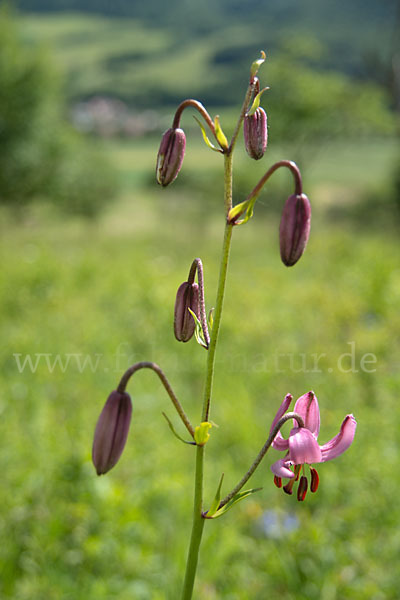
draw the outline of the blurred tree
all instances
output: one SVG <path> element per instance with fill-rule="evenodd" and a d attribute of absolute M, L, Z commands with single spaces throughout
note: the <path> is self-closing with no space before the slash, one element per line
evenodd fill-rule
<path fill-rule="evenodd" d="M 89 142 L 74 132 L 63 118 L 63 101 L 61 91 L 61 78 L 55 70 L 47 53 L 37 48 L 24 46 L 19 39 L 16 17 L 7 6 L 0 9 L 0 203 L 12 205 L 16 207 L 38 198 L 50 199 L 70 211 L 91 215 L 98 211 L 102 203 L 114 195 L 116 187 L 112 170 L 100 154 L 91 149 Z"/>

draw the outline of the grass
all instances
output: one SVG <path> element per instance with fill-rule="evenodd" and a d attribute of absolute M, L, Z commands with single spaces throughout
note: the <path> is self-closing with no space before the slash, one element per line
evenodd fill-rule
<path fill-rule="evenodd" d="M 0 294 L 2 320 L 0 426 L 1 440 L 0 532 L 4 542 L 0 550 L 0 597 L 16 600 L 99 600 L 104 599 L 177 600 L 183 571 L 191 516 L 193 450 L 174 439 L 160 413 L 165 410 L 184 434 L 155 375 L 147 371 L 136 374 L 129 387 L 134 403 L 133 423 L 126 451 L 115 470 L 98 479 L 90 461 L 92 432 L 103 403 L 130 362 L 153 359 L 162 366 L 195 425 L 200 417 L 205 352 L 194 343 L 180 344 L 173 339 L 172 314 L 175 293 L 195 255 L 204 259 L 207 308 L 213 306 L 223 223 L 216 189 L 207 194 L 199 188 L 190 196 L 187 189 L 199 160 L 188 152 L 181 178 L 166 190 L 145 187 L 154 159 L 152 143 L 139 148 L 127 144 L 109 147 L 126 185 L 122 200 L 97 222 L 60 218 L 35 209 L 17 224 L 4 214 L 0 246 L 2 264 Z M 248 600 L 279 597 L 285 600 L 384 600 L 397 598 L 400 578 L 396 565 L 400 549 L 398 452 L 399 408 L 400 252 L 397 233 L 328 222 L 316 194 L 323 185 L 332 195 L 338 184 L 354 195 L 374 179 L 384 178 L 388 165 L 381 157 L 394 149 L 382 142 L 380 152 L 343 144 L 317 154 L 305 177 L 317 213 L 308 249 L 296 267 L 284 269 L 278 257 L 277 215 L 261 205 L 251 223 L 235 231 L 211 416 L 220 428 L 213 428 L 207 450 L 206 499 L 211 502 L 221 472 L 225 472 L 225 492 L 237 482 L 262 445 L 276 409 L 287 391 L 296 397 L 313 388 L 322 408 L 321 443 L 335 435 L 345 414 L 354 412 L 359 424 L 354 445 L 340 459 L 320 466 L 321 487 L 302 504 L 274 487 L 269 466 L 279 455 L 272 450 L 249 484 L 264 489 L 216 522 L 207 523 L 196 596 L 203 599 Z M 19 370 L 15 355 L 21 360 L 43 354 L 36 368 Z M 201 162 L 215 157 L 202 148 Z M 366 355 L 377 360 L 361 368 Z M 64 366 L 52 364 L 58 354 Z M 348 168 L 348 157 L 354 157 L 353 169 Z M 315 369 L 315 355 L 323 355 Z"/>

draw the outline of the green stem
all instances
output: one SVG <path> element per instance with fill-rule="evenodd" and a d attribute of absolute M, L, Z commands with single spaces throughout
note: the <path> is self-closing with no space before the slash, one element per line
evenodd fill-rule
<path fill-rule="evenodd" d="M 191 536 L 186 567 L 186 571 L 182 593 L 181 600 L 191 600 L 192 596 L 198 561 L 199 550 L 203 532 L 205 520 L 202 515 L 203 495 L 203 476 L 204 454 L 204 446 L 197 446 L 196 453 L 195 487 L 194 498 L 193 520 Z"/>
<path fill-rule="evenodd" d="M 214 370 L 216 349 L 221 320 L 228 264 L 233 225 L 227 223 L 225 230 L 219 279 L 214 319 L 207 359 L 207 368 L 203 408 L 202 421 L 208 421 L 209 417 L 211 398 Z"/>
<path fill-rule="evenodd" d="M 204 457 L 204 446 L 197 446 L 195 480 L 193 519 L 191 536 L 188 554 L 184 584 L 182 594 L 182 600 L 190 600 L 192 596 L 197 567 L 199 550 L 204 527 L 205 520 L 203 516 L 203 479 Z M 213 326 L 207 356 L 206 377 L 203 406 L 202 421 L 207 421 L 209 415 L 216 350 L 221 319 L 228 265 L 233 225 L 226 223 L 221 259 L 220 271 Z M 232 154 L 225 154 L 225 169 L 224 174 L 226 215 L 232 205 Z"/>

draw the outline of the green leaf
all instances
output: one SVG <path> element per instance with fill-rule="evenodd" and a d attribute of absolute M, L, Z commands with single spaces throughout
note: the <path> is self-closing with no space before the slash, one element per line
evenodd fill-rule
<path fill-rule="evenodd" d="M 254 197 L 239 204 L 233 207 L 229 212 L 228 216 L 228 220 L 231 224 L 233 221 L 235 225 L 242 225 L 246 223 L 253 215 L 254 206 L 258 196 L 254 196 Z M 245 213 L 245 218 L 239 221 L 235 219 Z"/>
<path fill-rule="evenodd" d="M 200 425 L 195 427 L 194 437 L 195 441 L 198 446 L 204 446 L 210 438 L 210 434 L 208 432 L 212 425 L 210 422 L 205 421 L 200 424 Z"/>
<path fill-rule="evenodd" d="M 256 492 L 260 491 L 263 488 L 253 488 L 239 493 L 234 496 L 231 500 L 220 509 L 215 512 L 211 518 L 217 518 L 221 516 L 231 509 L 235 504 L 246 498 Z"/>
<path fill-rule="evenodd" d="M 195 445 L 195 442 L 191 441 L 187 441 L 182 438 L 176 431 L 171 421 L 166 414 L 167 413 L 162 412 L 162 413 L 168 424 L 170 429 L 176 438 L 186 444 Z"/>
<path fill-rule="evenodd" d="M 248 116 L 250 116 L 255 113 L 260 104 L 260 100 L 262 95 L 266 90 L 270 89 L 269 87 L 265 87 L 256 95 L 253 101 L 252 105 L 250 109 L 247 113 Z"/>
<path fill-rule="evenodd" d="M 228 141 L 221 127 L 219 120 L 219 116 L 217 115 L 214 120 L 215 126 L 215 135 L 217 140 L 220 145 L 224 150 L 228 149 Z"/>
<path fill-rule="evenodd" d="M 250 201 L 246 200 L 238 204 L 231 209 L 230 210 L 228 214 L 228 220 L 230 223 L 235 222 L 236 218 L 242 215 L 246 210 Z"/>
<path fill-rule="evenodd" d="M 254 196 L 249 202 L 244 219 L 237 223 L 238 225 L 242 225 L 248 222 L 253 215 L 254 206 L 258 196 Z"/>
<path fill-rule="evenodd" d="M 219 484 L 216 493 L 215 497 L 211 505 L 209 510 L 207 512 L 207 517 L 210 518 L 217 512 L 221 497 L 221 489 L 224 476 L 224 472 L 221 476 Z"/>
<path fill-rule="evenodd" d="M 195 322 L 195 336 L 197 343 L 207 349 L 208 349 L 208 346 L 205 340 L 201 323 L 196 314 L 188 307 L 188 309 L 192 316 Z"/>
<path fill-rule="evenodd" d="M 194 118 L 200 127 L 202 132 L 203 138 L 207 146 L 211 149 L 217 152 L 222 153 L 222 150 L 212 144 L 208 137 L 205 129 L 203 125 L 199 119 L 195 116 L 194 117 Z"/>
<path fill-rule="evenodd" d="M 264 62 L 266 58 L 266 55 L 264 51 L 261 51 L 261 58 L 253 62 L 250 70 L 251 78 L 254 78 L 257 74 L 260 67 Z"/>

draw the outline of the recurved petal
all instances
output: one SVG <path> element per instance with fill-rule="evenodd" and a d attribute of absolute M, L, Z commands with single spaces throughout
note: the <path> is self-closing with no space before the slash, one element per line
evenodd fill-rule
<path fill-rule="evenodd" d="M 289 469 L 291 462 L 284 458 L 277 461 L 271 465 L 271 471 L 278 477 L 283 478 L 287 478 L 291 479 L 295 477 L 294 472 Z"/>
<path fill-rule="evenodd" d="M 342 423 L 339 433 L 320 448 L 322 457 L 321 462 L 325 462 L 337 457 L 347 450 L 353 441 L 356 429 L 357 423 L 353 415 L 349 413 L 345 418 Z"/>
<path fill-rule="evenodd" d="M 281 417 L 285 414 L 288 409 L 293 398 L 291 394 L 287 394 L 277 412 L 270 429 L 270 434 Z M 283 437 L 279 431 L 271 445 L 277 450 L 283 451 L 288 449 L 289 445 L 288 444 L 288 440 L 283 438 Z"/>
<path fill-rule="evenodd" d="M 320 426 L 320 413 L 317 398 L 313 391 L 311 391 L 298 398 L 295 404 L 294 412 L 298 413 L 303 419 L 306 427 L 308 429 L 317 437 L 318 437 Z M 298 425 L 296 421 L 294 421 L 294 426 Z"/>
<path fill-rule="evenodd" d="M 304 464 L 309 464 L 321 462 L 321 451 L 317 441 L 311 431 L 305 428 L 299 428 L 296 433 L 291 434 L 289 437 L 289 453 L 290 459 L 295 465 Z"/>

